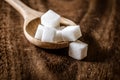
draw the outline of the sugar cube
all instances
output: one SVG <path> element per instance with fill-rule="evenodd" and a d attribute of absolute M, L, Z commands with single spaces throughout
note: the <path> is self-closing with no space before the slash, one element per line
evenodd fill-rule
<path fill-rule="evenodd" d="M 59 15 L 53 11 L 52 10 L 48 10 L 46 13 L 41 16 L 41 24 L 48 27 L 56 27 L 60 25 L 60 15 Z"/>
<path fill-rule="evenodd" d="M 86 57 L 87 55 L 88 44 L 85 43 L 80 41 L 75 41 L 77 42 L 71 42 L 69 45 L 69 56 L 75 59 L 80 60 Z"/>
<path fill-rule="evenodd" d="M 55 36 L 56 34 L 56 30 L 53 28 L 48 27 L 44 27 L 42 37 L 41 41 L 44 42 L 54 42 Z"/>
<path fill-rule="evenodd" d="M 80 26 L 78 25 L 74 26 L 68 26 L 62 30 L 62 36 L 64 41 L 75 41 L 83 35 L 81 33 Z"/>
<path fill-rule="evenodd" d="M 58 30 L 56 31 L 55 42 L 57 42 L 63 41 L 61 30 Z"/>
<path fill-rule="evenodd" d="M 38 25 L 38 28 L 37 29 L 34 37 L 37 39 L 41 40 L 43 31 L 43 26 L 42 25 Z"/>
<path fill-rule="evenodd" d="M 57 27 L 56 30 L 55 42 L 59 42 L 63 41 L 62 34 L 62 29 L 66 28 L 64 27 L 66 26 L 59 26 L 61 27 Z"/>

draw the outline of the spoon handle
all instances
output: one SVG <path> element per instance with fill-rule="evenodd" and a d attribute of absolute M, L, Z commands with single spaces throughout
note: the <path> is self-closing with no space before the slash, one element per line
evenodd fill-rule
<path fill-rule="evenodd" d="M 39 16 L 43 14 L 42 12 L 37 12 L 39 11 L 34 10 L 27 6 L 22 2 L 19 0 L 4 0 L 11 5 L 13 7 L 22 15 L 25 20 L 30 19 L 28 20 L 32 19 L 31 20 L 34 18 Z"/>

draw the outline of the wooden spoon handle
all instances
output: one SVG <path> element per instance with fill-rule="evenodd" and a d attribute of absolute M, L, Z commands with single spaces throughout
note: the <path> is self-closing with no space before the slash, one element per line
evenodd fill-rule
<path fill-rule="evenodd" d="M 13 7 L 22 15 L 25 20 L 29 18 L 30 19 L 32 19 L 39 16 L 43 14 L 42 12 L 39 12 L 32 9 L 27 6 L 22 2 L 19 0 L 4 0 L 11 5 Z"/>

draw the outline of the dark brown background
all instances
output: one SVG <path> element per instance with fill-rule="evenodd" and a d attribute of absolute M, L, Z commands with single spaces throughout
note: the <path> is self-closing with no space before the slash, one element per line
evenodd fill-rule
<path fill-rule="evenodd" d="M 67 50 L 69 49 L 53 50 L 47 50 L 39 48 L 29 43 L 24 36 L 22 28 L 23 28 L 23 22 L 24 22 L 22 17 L 19 13 L 3 0 L 0 0 L 0 80 L 119 80 L 120 78 L 120 0 L 22 0 L 25 4 L 34 9 L 40 11 L 44 12 L 48 10 L 49 9 L 51 9 L 55 11 L 61 15 L 72 20 L 81 25 L 81 29 L 83 34 L 83 38 L 79 39 L 89 44 L 88 56 L 83 60 L 82 61 L 78 61 L 71 58 L 67 55 Z"/>

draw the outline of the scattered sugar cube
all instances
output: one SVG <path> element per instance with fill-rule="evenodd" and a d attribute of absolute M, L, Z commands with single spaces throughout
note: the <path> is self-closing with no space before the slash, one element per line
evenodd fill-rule
<path fill-rule="evenodd" d="M 59 42 L 63 41 L 61 30 L 58 30 L 56 31 L 55 42 Z"/>
<path fill-rule="evenodd" d="M 86 57 L 87 55 L 88 44 L 85 43 L 80 41 L 78 41 L 70 43 L 69 48 L 69 56 L 75 59 L 80 60 Z"/>
<path fill-rule="evenodd" d="M 62 36 L 64 41 L 75 41 L 83 35 L 81 33 L 80 26 L 78 25 L 74 26 L 68 26 L 62 30 Z"/>
<path fill-rule="evenodd" d="M 44 42 L 54 42 L 55 34 L 56 36 L 56 30 L 53 28 L 48 27 L 44 27 L 42 37 L 41 41 Z"/>
<path fill-rule="evenodd" d="M 43 31 L 43 26 L 42 25 L 38 25 L 38 27 L 35 34 L 35 38 L 41 40 Z"/>
<path fill-rule="evenodd" d="M 59 15 L 53 11 L 52 10 L 48 10 L 46 13 L 41 16 L 41 24 L 48 27 L 58 27 L 60 24 L 60 15 Z"/>

